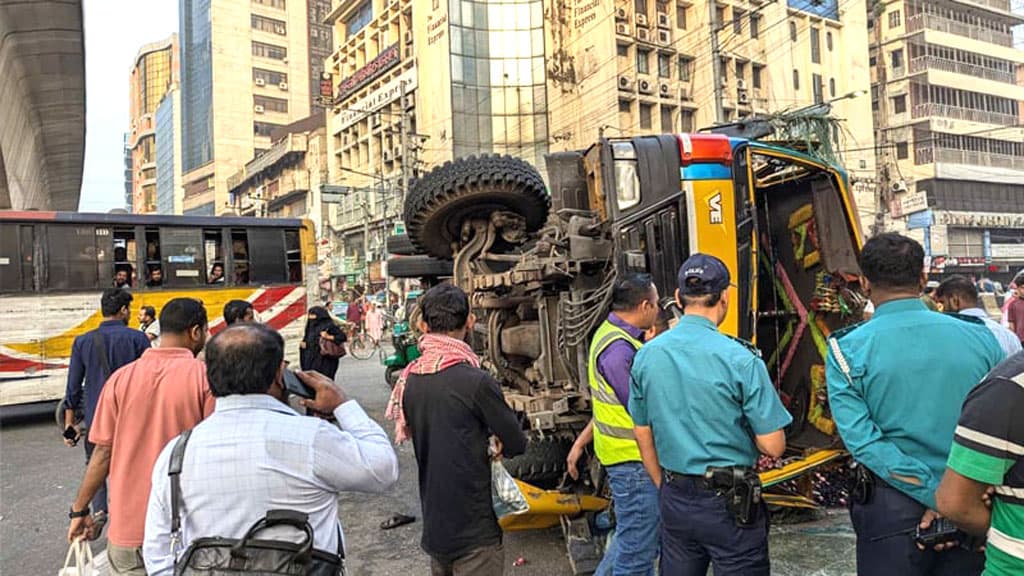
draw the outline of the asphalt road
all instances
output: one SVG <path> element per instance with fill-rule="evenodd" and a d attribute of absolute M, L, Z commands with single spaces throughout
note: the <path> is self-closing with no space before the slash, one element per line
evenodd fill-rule
<path fill-rule="evenodd" d="M 44 576 L 56 573 L 66 554 L 67 507 L 74 497 L 85 468 L 82 448 L 65 448 L 53 421 L 52 403 L 28 410 L 4 411 L 0 423 L 0 576 Z M 397 448 L 401 469 L 399 483 L 383 495 L 345 494 L 340 500 L 349 556 L 347 573 L 354 576 L 429 574 L 429 560 L 419 548 L 420 521 L 387 532 L 379 529 L 380 523 L 397 512 L 419 517 L 416 468 L 411 446 Z M 844 513 L 834 513 L 815 523 L 773 527 L 771 545 L 774 575 L 849 576 L 853 574 L 853 536 Z M 571 575 L 559 528 L 545 531 L 512 533 L 506 537 L 507 575 Z M 383 370 L 375 360 L 359 361 L 346 357 L 339 368 L 338 380 L 375 420 L 382 422 L 389 391 L 383 380 Z M 97 554 L 106 546 L 102 540 L 93 544 Z M 511 563 L 521 556 L 526 563 L 515 568 Z"/>

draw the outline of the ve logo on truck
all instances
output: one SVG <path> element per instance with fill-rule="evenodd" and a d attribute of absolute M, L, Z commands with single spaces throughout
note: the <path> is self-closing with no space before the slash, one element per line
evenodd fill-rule
<path fill-rule="evenodd" d="M 721 193 L 717 193 L 708 199 L 708 203 L 710 210 L 710 224 L 723 224 L 723 215 L 721 205 Z"/>

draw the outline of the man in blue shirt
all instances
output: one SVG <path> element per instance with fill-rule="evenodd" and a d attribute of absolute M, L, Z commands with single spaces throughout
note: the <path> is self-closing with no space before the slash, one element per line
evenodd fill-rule
<path fill-rule="evenodd" d="M 138 359 L 152 344 L 143 332 L 129 328 L 127 324 L 131 316 L 130 304 L 134 297 L 122 288 L 112 288 L 104 291 L 101 298 L 101 312 L 104 318 L 98 328 L 76 337 L 73 343 L 64 403 L 66 431 L 64 441 L 69 446 L 75 446 L 83 436 L 87 464 L 93 452 L 94 444 L 88 441 L 87 431 L 94 415 L 102 388 L 109 376 L 121 367 Z M 96 494 L 91 506 L 101 530 L 106 517 L 107 505 L 106 486 Z M 82 429 L 75 427 L 75 413 L 78 409 L 83 413 Z"/>
<path fill-rule="evenodd" d="M 749 522 L 741 525 L 727 508 L 725 498 L 711 489 L 703 478 L 709 467 L 753 467 L 760 452 L 778 458 L 785 450 L 785 427 L 793 420 L 778 397 L 763 361 L 751 346 L 719 332 L 729 307 L 730 274 L 724 263 L 711 255 L 694 254 L 680 267 L 676 300 L 686 313 L 674 328 L 641 348 L 634 359 L 628 409 L 635 423 L 635 434 L 646 470 L 660 489 L 661 535 L 662 540 L 661 571 L 674 576 L 705 576 L 710 563 L 716 575 L 769 576 L 767 512 L 763 505 L 756 507 Z"/>
<path fill-rule="evenodd" d="M 923 247 L 914 240 L 894 233 L 877 235 L 864 244 L 860 257 L 860 269 L 866 280 L 864 284 L 877 311 L 869 322 L 838 331 L 830 337 L 826 366 L 830 405 L 839 434 L 856 461 L 867 469 L 860 483 L 872 487 L 855 491 L 850 516 L 856 533 L 858 574 L 869 576 L 969 575 L 982 573 L 984 555 L 959 548 L 946 550 L 918 550 L 912 537 L 915 527 L 929 527 L 935 518 L 935 492 L 944 470 L 963 401 L 971 390 L 1005 355 L 982 320 L 930 312 L 920 297 L 926 282 Z"/>
<path fill-rule="evenodd" d="M 961 275 L 954 275 L 944 279 L 935 292 L 935 297 L 942 306 L 944 312 L 953 313 L 976 318 L 982 321 L 996 339 L 1007 357 L 1011 356 L 1022 350 L 1022 345 L 1016 334 L 992 319 L 979 303 L 979 294 L 977 286 L 966 277 Z"/>

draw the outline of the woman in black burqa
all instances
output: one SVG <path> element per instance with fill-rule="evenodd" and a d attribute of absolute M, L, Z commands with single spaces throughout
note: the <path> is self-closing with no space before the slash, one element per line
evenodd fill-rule
<path fill-rule="evenodd" d="M 320 306 L 309 308 L 303 340 L 300 344 L 300 357 L 302 370 L 314 370 L 333 379 L 336 373 L 340 359 L 325 357 L 320 354 L 320 338 L 324 337 L 340 344 L 346 342 L 347 338 L 343 331 L 334 323 L 326 309 Z"/>

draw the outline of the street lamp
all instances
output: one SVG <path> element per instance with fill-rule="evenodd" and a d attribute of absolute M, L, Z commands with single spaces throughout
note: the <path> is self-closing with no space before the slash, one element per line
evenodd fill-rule
<path fill-rule="evenodd" d="M 867 90 L 859 89 L 850 92 L 841 96 L 829 100 L 823 103 L 826 104 L 831 104 L 840 101 L 848 99 L 854 99 L 867 94 Z"/>

